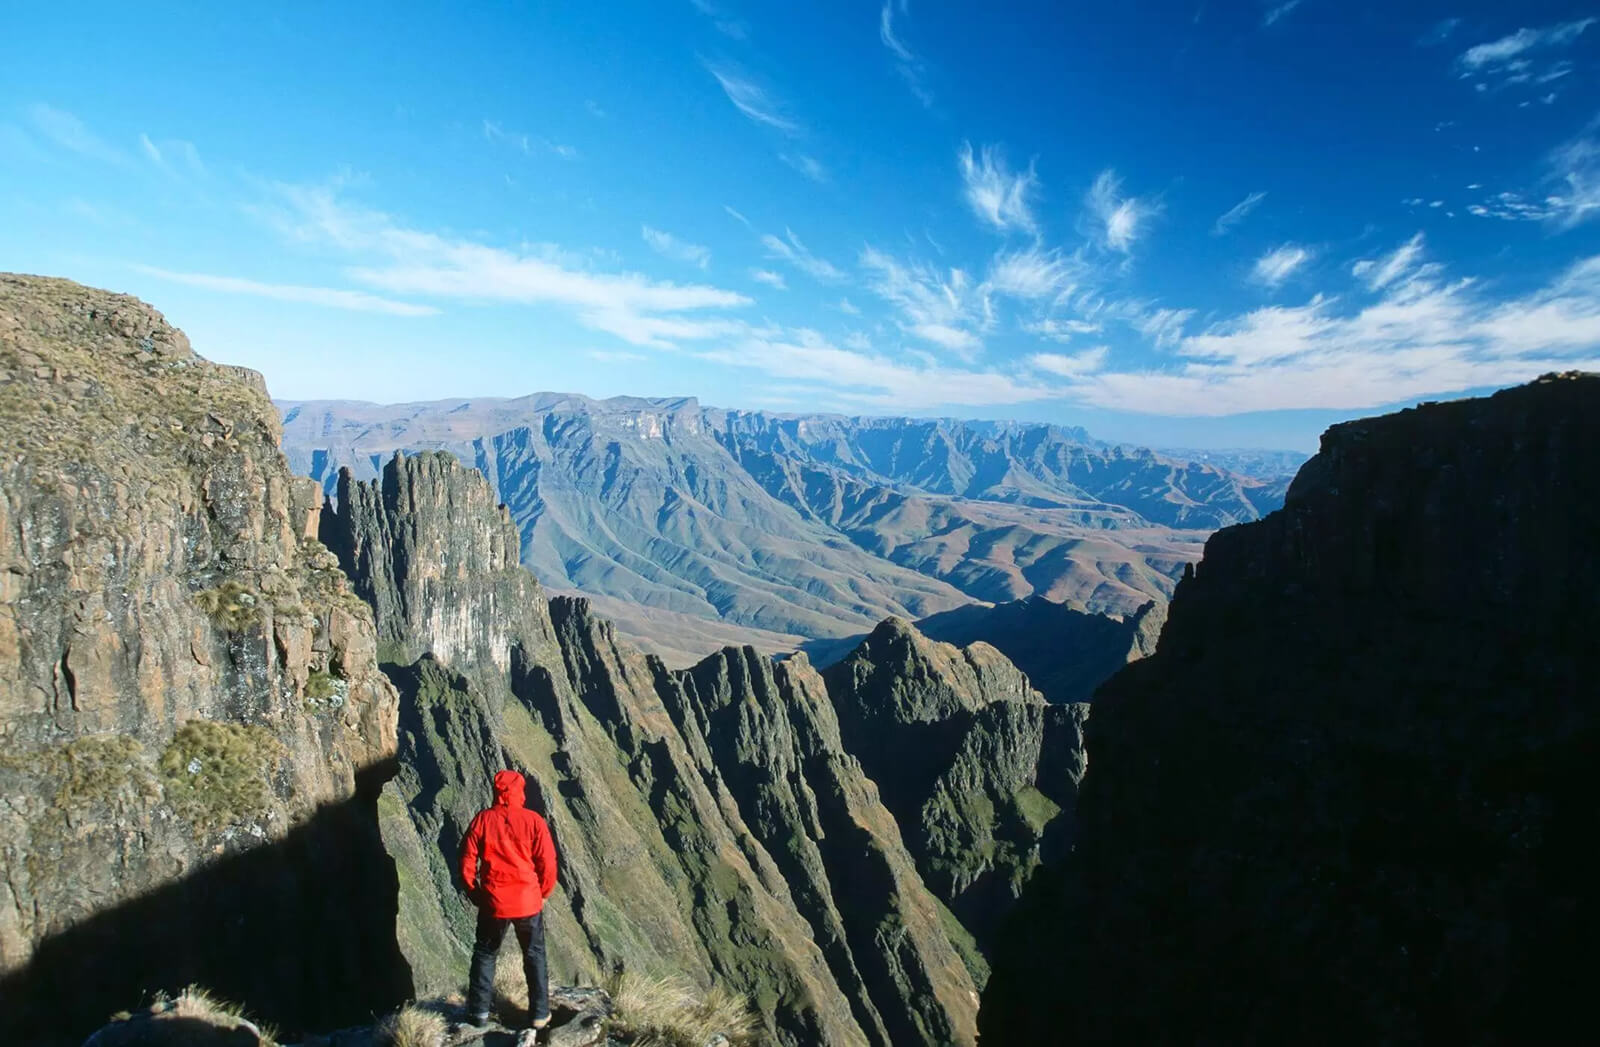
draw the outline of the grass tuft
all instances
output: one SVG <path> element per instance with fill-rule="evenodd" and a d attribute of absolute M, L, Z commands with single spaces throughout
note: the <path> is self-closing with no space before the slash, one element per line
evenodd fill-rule
<path fill-rule="evenodd" d="M 608 977 L 605 987 L 612 997 L 615 1010 L 610 1029 L 612 1034 L 638 1047 L 702 1047 L 719 1033 L 736 1045 L 752 1044 L 759 1026 L 746 998 L 717 985 L 704 993 L 686 978 L 671 976 L 644 976 L 623 970 Z"/>
<path fill-rule="evenodd" d="M 138 1013 L 120 1012 L 112 1018 L 115 1025 L 108 1027 L 90 1041 L 122 1044 L 138 1044 L 150 1047 L 216 1047 L 220 1044 L 260 1047 L 275 1047 L 277 1032 L 273 1027 L 253 1021 L 243 1009 L 198 986 L 190 986 L 174 997 L 158 993 L 149 1008 Z"/>
<path fill-rule="evenodd" d="M 200 828 L 210 830 L 262 816 L 272 807 L 275 799 L 269 779 L 283 751 L 282 745 L 266 728 L 194 719 L 180 727 L 160 758 L 159 768 L 166 785 L 168 799 L 178 814 Z"/>
<path fill-rule="evenodd" d="M 229 579 L 216 587 L 194 592 L 195 603 L 221 627 L 231 632 L 240 632 L 258 623 L 262 616 L 261 599 L 237 580 Z"/>
<path fill-rule="evenodd" d="M 373 1042 L 376 1047 L 443 1047 L 448 1033 L 448 1026 L 443 1016 L 436 1012 L 415 1006 L 408 1006 L 384 1019 L 374 1029 Z"/>

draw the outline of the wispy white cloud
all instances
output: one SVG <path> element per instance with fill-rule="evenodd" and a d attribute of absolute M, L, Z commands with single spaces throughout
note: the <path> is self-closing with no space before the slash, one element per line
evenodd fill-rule
<path fill-rule="evenodd" d="M 173 175 L 186 174 L 192 176 L 206 176 L 207 170 L 196 147 L 188 141 L 173 139 L 157 143 L 144 133 L 140 133 L 139 140 L 141 150 L 147 159 L 162 171 Z M 182 171 L 178 170 L 181 161 Z"/>
<path fill-rule="evenodd" d="M 1473 46 L 1460 54 L 1459 61 L 1465 67 L 1478 69 L 1502 64 L 1530 51 L 1567 44 L 1576 39 L 1595 23 L 1596 19 L 1591 17 L 1539 28 L 1522 28 L 1502 38 Z"/>
<path fill-rule="evenodd" d="M 1097 177 L 1086 197 L 1086 205 L 1096 236 L 1104 246 L 1126 254 L 1146 231 L 1152 219 L 1161 213 L 1162 205 L 1158 200 L 1121 195 L 1121 182 L 1113 170 L 1107 169 Z"/>
<path fill-rule="evenodd" d="M 34 130 L 47 141 L 60 148 L 97 161 L 119 166 L 126 164 L 129 158 L 122 150 L 112 145 L 93 132 L 75 114 L 38 102 L 27 109 L 27 116 Z"/>
<path fill-rule="evenodd" d="M 895 12 L 905 15 L 909 13 L 907 0 L 885 0 L 880 13 L 880 40 L 893 56 L 896 70 L 912 93 L 924 107 L 931 107 L 934 99 L 926 84 L 926 66 L 914 51 L 897 35 L 894 25 Z"/>
<path fill-rule="evenodd" d="M 814 255 L 791 229 L 785 228 L 786 240 L 771 234 L 761 236 L 761 242 L 768 252 L 768 257 L 783 260 L 819 280 L 836 282 L 844 279 L 844 273 L 831 263 Z"/>
<path fill-rule="evenodd" d="M 894 0 L 886 0 L 881 10 L 880 19 L 880 40 L 900 61 L 910 63 L 916 60 L 915 55 L 896 37 L 893 27 L 893 17 L 896 4 Z M 900 10 L 904 13 L 905 7 L 903 1 L 900 5 Z"/>
<path fill-rule="evenodd" d="M 1164 348 L 1178 344 L 1183 337 L 1186 326 L 1196 312 L 1192 309 L 1160 308 L 1130 319 L 1131 325 L 1158 347 Z"/>
<path fill-rule="evenodd" d="M 549 152 L 568 160 L 576 159 L 578 155 L 577 149 L 570 145 L 553 142 L 547 139 L 522 132 L 508 130 L 496 121 L 485 118 L 481 122 L 483 137 L 490 142 L 508 145 L 526 155 L 530 156 L 539 151 Z"/>
<path fill-rule="evenodd" d="M 1419 46 L 1434 46 L 1442 43 L 1448 39 L 1461 24 L 1461 18 L 1450 17 L 1441 20 L 1433 25 L 1417 42 Z"/>
<path fill-rule="evenodd" d="M 697 266 L 702 269 L 708 268 L 711 253 L 709 247 L 679 239 L 671 234 L 646 225 L 641 227 L 642 238 L 652 249 L 663 256 Z"/>
<path fill-rule="evenodd" d="M 1002 232 L 1017 230 L 1033 233 L 1038 230 L 1031 208 L 1030 197 L 1039 186 L 1032 164 L 1025 172 L 1011 172 L 1000 149 L 995 146 L 984 146 L 975 157 L 971 144 L 964 141 L 958 155 L 959 167 L 963 179 L 965 196 L 974 213 L 982 220 Z"/>
<path fill-rule="evenodd" d="M 787 285 L 782 275 L 772 270 L 758 269 L 751 269 L 750 274 L 751 278 L 757 282 L 765 284 L 779 290 L 787 290 Z"/>
<path fill-rule="evenodd" d="M 728 14 L 709 0 L 690 0 L 691 5 L 701 14 L 710 19 L 717 30 L 724 35 L 735 40 L 745 40 L 749 34 L 749 27 L 746 22 Z"/>
<path fill-rule="evenodd" d="M 179 272 L 141 265 L 134 265 L 136 271 L 164 280 L 214 291 L 350 310 L 413 317 L 437 314 L 439 310 L 430 306 L 393 300 L 358 291 L 322 287 L 269 283 L 221 275 Z"/>
<path fill-rule="evenodd" d="M 812 181 L 821 184 L 826 183 L 829 177 L 826 168 L 818 161 L 809 155 L 801 153 L 779 153 L 779 159 Z"/>
<path fill-rule="evenodd" d="M 802 126 L 786 112 L 764 87 L 733 66 L 707 64 L 706 68 L 717 81 L 729 100 L 741 113 L 754 122 L 774 128 L 788 135 L 801 133 Z"/>
<path fill-rule="evenodd" d="M 862 311 L 847 298 L 841 298 L 838 304 L 837 308 L 848 315 L 859 316 Z"/>
<path fill-rule="evenodd" d="M 1352 275 L 1363 281 L 1369 289 L 1380 290 L 1411 273 L 1422 256 L 1424 249 L 1424 235 L 1420 232 L 1390 253 L 1380 258 L 1358 260 L 1352 267 Z"/>
<path fill-rule="evenodd" d="M 920 263 L 903 263 L 884 251 L 869 246 L 861 252 L 860 265 L 867 272 L 869 289 L 899 310 L 901 330 L 920 340 L 969 356 L 981 349 L 982 343 L 977 332 L 988 326 L 992 320 L 985 294 L 962 269 L 938 270 Z"/>
<path fill-rule="evenodd" d="M 1072 342 L 1077 336 L 1099 332 L 1102 328 L 1101 324 L 1080 320 L 1045 317 L 1039 319 L 1025 322 L 1021 325 L 1024 332 L 1046 339 L 1062 343 Z"/>
<path fill-rule="evenodd" d="M 1306 247 L 1295 244 L 1286 244 L 1266 251 L 1257 259 L 1252 269 L 1251 279 L 1270 288 L 1276 288 L 1312 258 L 1312 252 Z"/>
<path fill-rule="evenodd" d="M 1273 2 L 1264 13 L 1262 26 L 1271 26 L 1292 12 L 1301 4 L 1302 0 L 1285 0 L 1285 2 Z"/>
<path fill-rule="evenodd" d="M 1547 200 L 1553 211 L 1553 218 L 1560 227 L 1569 229 L 1600 215 L 1600 117 L 1589 123 L 1581 133 L 1554 149 L 1548 159 L 1550 179 L 1556 187 Z"/>
<path fill-rule="evenodd" d="M 1065 378 L 1078 378 L 1099 372 L 1104 368 L 1110 349 L 1104 345 L 1073 354 L 1045 353 L 1032 354 L 1028 358 L 1028 363 L 1032 368 Z"/>
<path fill-rule="evenodd" d="M 799 329 L 774 337 L 750 337 L 721 348 L 696 354 L 703 359 L 727 365 L 755 369 L 774 377 L 824 385 L 840 400 L 861 406 L 898 409 L 969 405 L 1003 405 L 1057 397 L 1064 391 L 1058 384 L 991 370 L 981 370 L 894 359 L 866 350 L 843 349 L 811 329 Z"/>
<path fill-rule="evenodd" d="M 1058 250 L 1047 250 L 1036 245 L 1018 250 L 1003 250 L 994 255 L 984 289 L 1017 298 L 1034 299 L 1054 298 L 1072 291 L 1085 268 L 1081 260 L 1064 254 Z"/>
<path fill-rule="evenodd" d="M 1548 52 L 1572 44 L 1598 20 L 1591 17 L 1536 28 L 1522 28 L 1506 36 L 1470 47 L 1457 57 L 1461 79 L 1475 80 L 1475 89 L 1485 93 L 1492 86 L 1500 88 L 1529 83 L 1545 84 L 1569 75 L 1573 67 L 1569 61 L 1557 60 L 1541 67 L 1538 63 L 1548 59 Z"/>
<path fill-rule="evenodd" d="M 1414 237 L 1357 274 L 1377 297 L 1352 307 L 1339 297 L 1319 294 L 1301 306 L 1271 306 L 1217 323 L 1202 332 L 1182 337 L 1173 346 L 1179 362 L 1175 369 L 1097 373 L 1079 382 L 1074 395 L 1097 406 L 1174 415 L 1217 415 L 1294 408 L 1361 409 L 1412 398 L 1523 381 L 1550 370 L 1600 368 L 1600 255 L 1576 262 L 1544 288 L 1509 300 L 1495 300 L 1473 279 L 1446 280 L 1442 265 L 1422 261 L 1422 240 Z"/>
<path fill-rule="evenodd" d="M 1224 236 L 1244 220 L 1264 199 L 1267 194 L 1265 191 L 1254 191 L 1217 218 L 1211 230 L 1213 236 Z"/>
<path fill-rule="evenodd" d="M 501 247 L 408 228 L 384 213 L 347 204 L 328 186 L 282 186 L 279 190 L 290 211 L 281 224 L 288 235 L 323 248 L 344 252 L 352 259 L 346 271 L 354 281 L 379 291 L 477 303 L 542 304 L 570 310 L 580 323 L 642 346 L 670 347 L 676 339 L 723 337 L 743 328 L 725 317 L 699 315 L 708 310 L 721 311 L 752 304 L 746 295 L 713 286 L 659 281 L 631 272 L 601 272 L 585 267 L 584 260 L 548 246 Z"/>
<path fill-rule="evenodd" d="M 724 211 L 739 223 L 748 229 L 753 227 L 748 218 L 739 211 L 729 205 L 724 205 Z"/>

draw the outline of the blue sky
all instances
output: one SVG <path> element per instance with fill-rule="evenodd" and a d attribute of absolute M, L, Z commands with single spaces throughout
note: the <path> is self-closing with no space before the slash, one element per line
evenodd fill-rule
<path fill-rule="evenodd" d="M 692 395 L 721 406 L 1049 420 L 1084 425 L 1102 437 L 1170 445 L 1311 447 L 1326 424 L 1375 409 L 1523 381 L 1551 368 L 1600 367 L 1600 21 L 1573 3 L 1129 2 L 1113 5 L 652 0 L 619 4 L 228 5 L 66 3 L 15 5 L 0 43 L 0 269 L 48 273 L 139 295 L 162 309 L 208 357 L 261 369 L 279 398 L 426 399 L 553 390 L 599 395 Z"/>

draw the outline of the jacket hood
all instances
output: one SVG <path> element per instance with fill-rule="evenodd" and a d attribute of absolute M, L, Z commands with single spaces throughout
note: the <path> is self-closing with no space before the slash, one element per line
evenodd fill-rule
<path fill-rule="evenodd" d="M 493 781 L 496 805 L 518 808 L 525 806 L 525 780 L 522 774 L 513 770 L 503 770 L 497 773 Z"/>

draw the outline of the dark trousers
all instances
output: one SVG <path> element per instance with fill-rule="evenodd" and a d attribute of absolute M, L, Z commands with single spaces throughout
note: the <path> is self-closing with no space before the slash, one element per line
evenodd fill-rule
<path fill-rule="evenodd" d="M 545 939 L 542 913 L 520 918 L 497 918 L 480 909 L 477 922 L 475 942 L 471 962 L 467 1011 L 474 1015 L 487 1013 L 492 998 L 497 955 L 502 944 L 507 926 L 513 927 L 521 950 L 529 997 L 528 1009 L 530 1021 L 536 1021 L 549 1017 Z"/>

